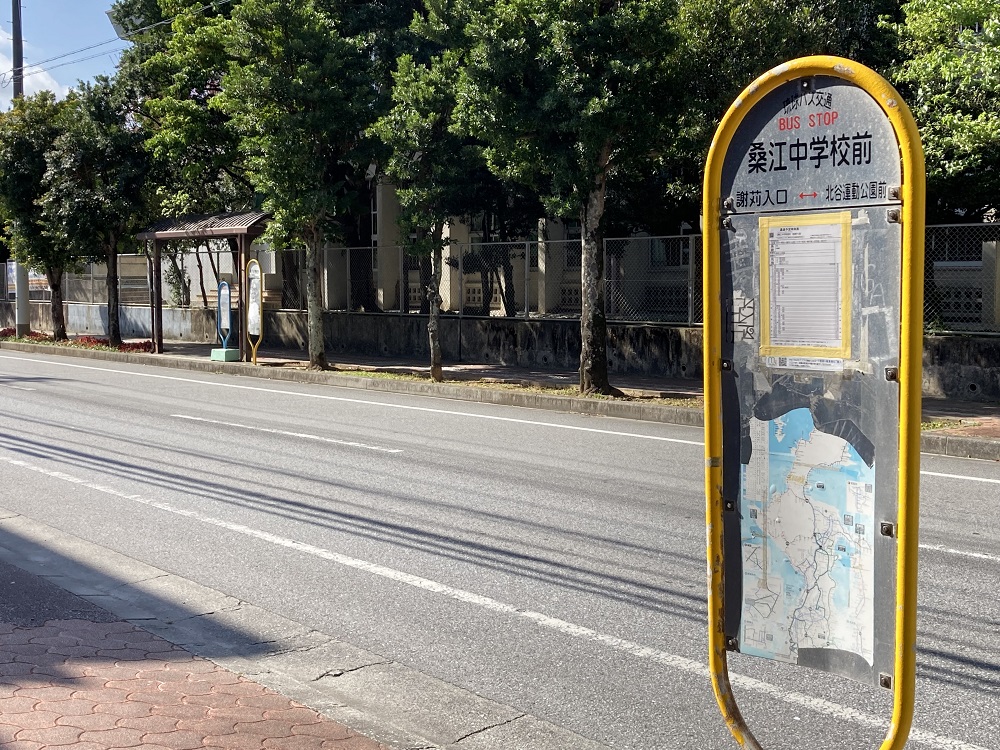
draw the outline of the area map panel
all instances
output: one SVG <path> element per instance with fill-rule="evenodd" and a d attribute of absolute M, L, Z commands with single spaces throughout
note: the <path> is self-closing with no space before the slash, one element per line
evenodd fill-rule
<path fill-rule="evenodd" d="M 751 419 L 750 432 L 753 449 L 749 463 L 743 467 L 742 488 L 743 611 L 740 642 L 742 652 L 791 663 L 800 663 L 802 651 L 812 654 L 817 648 L 841 651 L 860 656 L 869 667 L 873 664 L 875 472 L 846 439 L 816 429 L 810 410 L 800 407 L 770 421 Z"/>

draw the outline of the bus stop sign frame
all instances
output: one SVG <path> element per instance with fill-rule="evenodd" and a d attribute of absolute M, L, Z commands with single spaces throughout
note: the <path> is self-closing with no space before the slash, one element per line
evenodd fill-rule
<path fill-rule="evenodd" d="M 704 189 L 704 345 L 707 519 L 709 578 L 709 665 L 718 704 L 736 741 L 747 748 L 761 747 L 743 721 L 730 685 L 727 657 L 729 650 L 822 670 L 893 690 L 893 717 L 882 750 L 903 748 L 912 722 L 915 670 L 917 539 L 923 290 L 924 166 L 919 136 L 911 114 L 891 85 L 867 67 L 843 58 L 816 55 L 784 63 L 755 80 L 732 105 L 717 130 L 707 162 Z"/>

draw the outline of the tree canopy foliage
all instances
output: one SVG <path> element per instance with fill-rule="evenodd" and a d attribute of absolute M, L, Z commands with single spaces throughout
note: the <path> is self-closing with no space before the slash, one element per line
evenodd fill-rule
<path fill-rule="evenodd" d="M 1000 207 L 1000 7 L 992 0 L 912 0 L 903 6 L 905 21 L 896 26 L 900 39 L 901 62 L 894 71 L 920 127 L 927 165 L 929 195 L 928 215 L 932 221 L 977 220 Z"/>
<path fill-rule="evenodd" d="M 373 184 L 382 178 L 398 187 L 404 238 L 412 235 L 428 269 L 426 310 L 433 312 L 446 224 L 458 220 L 483 228 L 490 239 L 522 239 L 548 219 L 580 223 L 583 297 L 581 388 L 609 392 L 604 353 L 602 239 L 609 231 L 672 234 L 684 223 L 697 227 L 704 160 L 716 125 L 733 99 L 754 78 L 782 61 L 808 54 L 834 54 L 861 61 L 893 80 L 910 103 L 925 142 L 931 220 L 981 219 L 995 214 L 1000 196 L 1000 12 L 995 0 L 310 0 L 116 0 L 113 12 L 134 43 L 123 55 L 114 81 L 81 86 L 62 104 L 49 95 L 27 99 L 2 117 L 1 204 L 15 254 L 54 274 L 74 257 L 103 256 L 128 237 L 146 208 L 154 217 L 265 206 L 274 218 L 266 238 L 277 248 L 306 247 L 311 363 L 324 366 L 317 254 L 326 242 L 366 242 Z M 380 309 L 374 290 L 355 285 L 354 263 L 371 268 L 372 255 L 351 254 L 352 304 L 369 311 Z M 501 277 L 509 272 L 502 257 L 468 257 L 472 268 Z M 517 300 L 503 299 L 508 314 Z"/>
<path fill-rule="evenodd" d="M 144 135 L 129 118 L 128 91 L 101 77 L 95 84 L 81 84 L 77 92 L 65 101 L 59 133 L 45 154 L 46 168 L 42 182 L 44 193 L 37 200 L 45 233 L 52 242 L 75 259 L 100 258 L 107 267 L 109 341 L 116 346 L 121 343 L 118 303 L 117 261 L 120 250 L 148 219 L 147 180 L 150 174 L 149 161 L 143 147 Z"/>
<path fill-rule="evenodd" d="M 65 270 L 73 265 L 76 260 L 72 249 L 58 241 L 48 229 L 41 204 L 46 188 L 44 180 L 48 167 L 46 157 L 60 135 L 66 103 L 57 101 L 51 92 L 42 92 L 15 100 L 13 109 L 0 115 L 0 213 L 3 217 L 12 257 L 30 269 L 44 273 L 51 291 L 53 335 L 56 340 L 67 339 L 63 312 L 62 281 Z"/>

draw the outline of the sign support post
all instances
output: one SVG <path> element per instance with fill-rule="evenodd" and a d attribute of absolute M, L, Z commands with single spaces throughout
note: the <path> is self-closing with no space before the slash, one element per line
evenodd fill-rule
<path fill-rule="evenodd" d="M 706 481 L 709 594 L 709 665 L 716 699 L 733 736 L 742 747 L 760 748 L 737 707 L 728 672 L 729 650 L 825 670 L 893 691 L 893 720 L 880 750 L 902 750 L 910 731 L 914 702 L 923 287 L 924 165 L 918 132 L 912 116 L 892 86 L 870 69 L 844 58 L 813 56 L 790 61 L 757 78 L 734 102 L 717 130 L 707 162 L 704 187 L 704 338 Z"/>

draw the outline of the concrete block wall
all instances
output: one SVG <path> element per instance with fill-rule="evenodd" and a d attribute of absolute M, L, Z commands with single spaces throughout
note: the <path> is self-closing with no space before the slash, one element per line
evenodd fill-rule
<path fill-rule="evenodd" d="M 977 401 L 1000 401 L 1000 338 L 965 336 L 925 336 L 923 351 L 923 392 L 925 396 L 940 397 L 951 397 Z"/>

